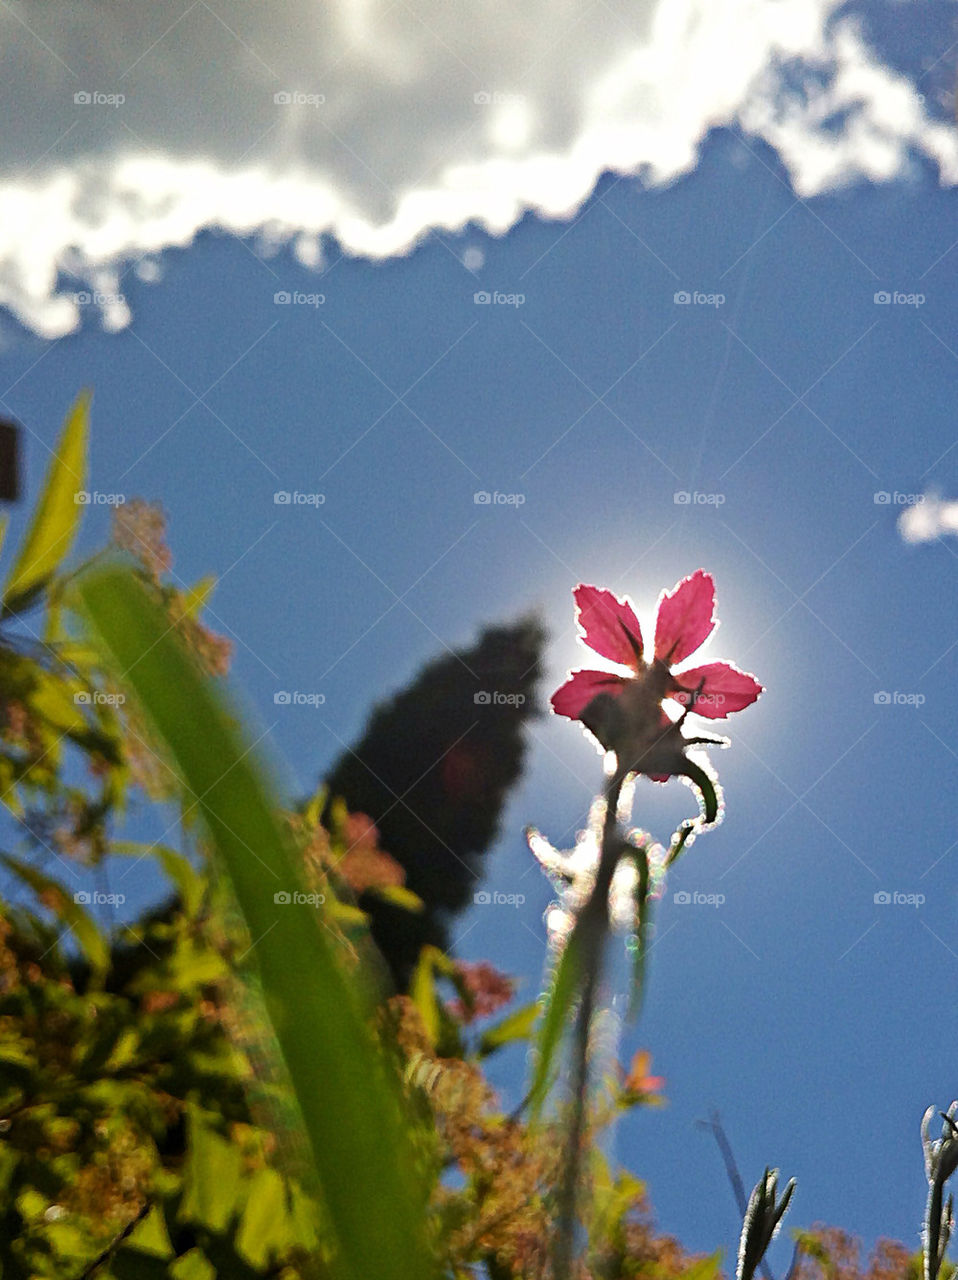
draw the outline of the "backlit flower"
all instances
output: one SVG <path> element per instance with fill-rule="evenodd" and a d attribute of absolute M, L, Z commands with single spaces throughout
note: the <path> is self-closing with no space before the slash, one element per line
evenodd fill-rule
<path fill-rule="evenodd" d="M 708 719 L 721 719 L 753 703 L 764 690 L 755 678 L 727 662 L 718 661 L 690 667 L 683 665 L 704 643 L 716 627 L 714 582 L 710 574 L 700 569 L 660 596 L 651 651 L 647 653 L 638 619 L 628 598 L 620 599 L 610 591 L 581 583 L 574 591 L 581 641 L 596 654 L 627 670 L 628 674 L 596 669 L 576 670 L 551 698 L 554 712 L 582 722 L 606 750 L 615 751 L 620 768 L 645 774 L 658 781 L 689 772 L 685 750 L 691 744 L 721 741 L 708 738 L 685 738 L 680 729 L 689 709 Z M 674 721 L 662 708 L 666 698 L 683 707 L 683 714 Z"/>

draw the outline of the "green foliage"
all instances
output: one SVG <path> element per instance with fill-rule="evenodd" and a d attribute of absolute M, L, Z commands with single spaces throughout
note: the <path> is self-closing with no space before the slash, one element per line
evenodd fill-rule
<path fill-rule="evenodd" d="M 109 948 L 94 919 L 81 903 L 76 900 L 77 896 L 69 894 L 60 883 L 32 866 L 10 855 L 0 854 L 0 862 L 28 886 L 72 933 L 89 963 L 97 980 L 101 982 L 109 963 Z"/>
<path fill-rule="evenodd" d="M 541 1011 L 537 1002 L 520 1007 L 512 1012 L 498 1023 L 485 1031 L 480 1040 L 478 1049 L 479 1057 L 484 1058 L 511 1044 L 530 1040 Z"/>
<path fill-rule="evenodd" d="M 638 1018 L 644 991 L 646 957 L 648 952 L 651 927 L 649 894 L 650 888 L 650 869 L 647 843 L 627 852 L 636 867 L 634 897 L 636 928 L 631 940 L 633 964 L 633 973 L 629 1015 L 633 1021 Z"/>
<path fill-rule="evenodd" d="M 545 1100 L 552 1081 L 556 1057 L 564 1033 L 569 1023 L 571 1013 L 581 990 L 583 973 L 583 930 L 581 916 L 573 926 L 560 954 L 545 998 L 542 1020 L 537 1034 L 535 1063 L 529 1099 L 533 1115 L 538 1115 Z"/>
<path fill-rule="evenodd" d="M 42 592 L 71 549 L 84 505 L 77 497 L 86 487 L 90 394 L 85 392 L 79 396 L 69 413 L 55 448 L 42 493 L 3 590 L 2 609 L 4 616 L 22 611 Z"/>
<path fill-rule="evenodd" d="M 112 568 L 86 578 L 79 588 L 80 599 L 108 659 L 125 677 L 168 750 L 188 796 L 201 813 L 208 834 L 230 879 L 252 939 L 266 1006 L 298 1100 L 344 1275 L 357 1280 L 425 1280 L 431 1270 L 421 1229 L 428 1189 L 423 1172 L 417 1172 L 394 1087 L 371 1038 L 356 976 L 350 983 L 306 897 L 305 884 L 266 782 L 236 724 L 179 639 L 171 631 L 162 608 L 128 572 Z M 377 1230 L 369 1231 L 369 1205 L 376 1205 Z M 292 900 L 277 904 L 276 893 L 292 894 Z"/>
<path fill-rule="evenodd" d="M 437 978 L 444 977 L 456 982 L 458 976 L 455 963 L 444 953 L 434 946 L 426 946 L 421 949 L 419 960 L 413 973 L 410 988 L 410 996 L 417 1007 L 426 1033 L 433 1046 L 444 1048 L 446 1057 L 462 1052 L 455 1023 L 447 1011 L 438 989 Z"/>
<path fill-rule="evenodd" d="M 261 1274 L 265 1255 L 304 1276 L 316 1236 L 297 1180 L 269 1162 L 276 1138 L 262 1122 L 274 1120 L 255 1037 L 237 1019 L 238 994 L 231 973 L 247 943 L 241 934 L 179 912 L 141 922 L 137 937 L 115 947 L 106 991 L 84 987 L 84 969 L 62 953 L 35 916 L 7 911 L 0 918 L 0 1132 L 0 1263 L 4 1280 L 35 1276 L 60 1280 L 94 1273 L 100 1276 L 173 1276 L 202 1259 L 245 1258 L 242 1268 L 213 1271 L 232 1276 Z M 267 1189 L 273 1209 L 269 1234 L 257 1229 Z"/>

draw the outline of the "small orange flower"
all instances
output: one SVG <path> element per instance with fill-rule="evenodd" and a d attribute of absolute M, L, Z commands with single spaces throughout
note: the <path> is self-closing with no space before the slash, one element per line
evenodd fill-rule
<path fill-rule="evenodd" d="M 650 1051 L 642 1049 L 635 1053 L 622 1087 L 623 1093 L 630 1102 L 641 1101 L 649 1105 L 660 1105 L 663 1100 L 660 1093 L 666 1082 L 664 1077 L 650 1075 L 652 1060 Z"/>

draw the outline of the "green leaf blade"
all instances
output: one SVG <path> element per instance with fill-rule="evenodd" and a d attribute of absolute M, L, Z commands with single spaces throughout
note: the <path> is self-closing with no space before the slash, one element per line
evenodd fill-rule
<path fill-rule="evenodd" d="M 536 1059 L 529 1099 L 532 1115 L 538 1117 L 550 1086 L 554 1061 L 567 1023 L 567 1015 L 571 1012 L 582 986 L 583 925 L 581 915 L 575 922 L 559 958 L 547 996 L 541 1025 L 537 1035 L 536 1048 Z"/>
<path fill-rule="evenodd" d="M 212 682 L 201 674 L 158 603 L 128 571 L 110 568 L 86 576 L 77 588 L 78 598 L 108 661 L 135 692 L 183 780 L 186 802 L 199 811 L 224 869 L 228 872 L 253 943 L 250 955 L 258 967 L 266 1004 L 298 1101 L 328 1215 L 336 1233 L 336 1275 L 348 1280 L 427 1280 L 435 1273 L 425 1242 L 425 1208 L 430 1187 L 418 1167 L 403 1117 L 398 1087 L 374 1044 L 357 980 L 346 975 L 306 894 L 289 896 L 302 885 L 300 869 L 253 751 Z"/>
<path fill-rule="evenodd" d="M 42 591 L 71 549 L 84 507 L 78 496 L 87 485 L 90 393 L 83 391 L 71 407 L 54 450 L 42 493 L 14 562 L 3 593 L 2 613 L 7 616 L 21 611 Z"/>

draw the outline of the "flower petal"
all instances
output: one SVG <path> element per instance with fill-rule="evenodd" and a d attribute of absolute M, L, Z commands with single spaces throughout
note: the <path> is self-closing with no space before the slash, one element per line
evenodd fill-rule
<path fill-rule="evenodd" d="M 701 646 L 717 625 L 714 617 L 715 599 L 714 581 L 709 573 L 700 569 L 676 585 L 671 592 L 664 592 L 659 601 L 655 637 L 655 657 L 672 665 L 682 661 Z"/>
<path fill-rule="evenodd" d="M 723 718 L 752 704 L 764 690 L 755 677 L 740 670 L 731 663 L 716 662 L 673 674 L 679 687 L 669 695 L 682 704 L 691 707 L 696 714 L 706 718 Z M 701 691 L 693 700 L 694 692 L 701 685 Z"/>
<path fill-rule="evenodd" d="M 578 719 L 581 713 L 596 696 L 602 693 L 618 696 L 629 681 L 625 678 L 612 673 L 593 670 L 580 670 L 572 673 L 570 679 L 552 695 L 551 702 L 554 712 L 572 719 Z"/>
<path fill-rule="evenodd" d="M 636 671 L 640 670 L 643 644 L 639 622 L 628 600 L 621 600 L 608 590 L 581 584 L 573 591 L 582 641 L 596 653 L 614 662 L 627 666 Z"/>

